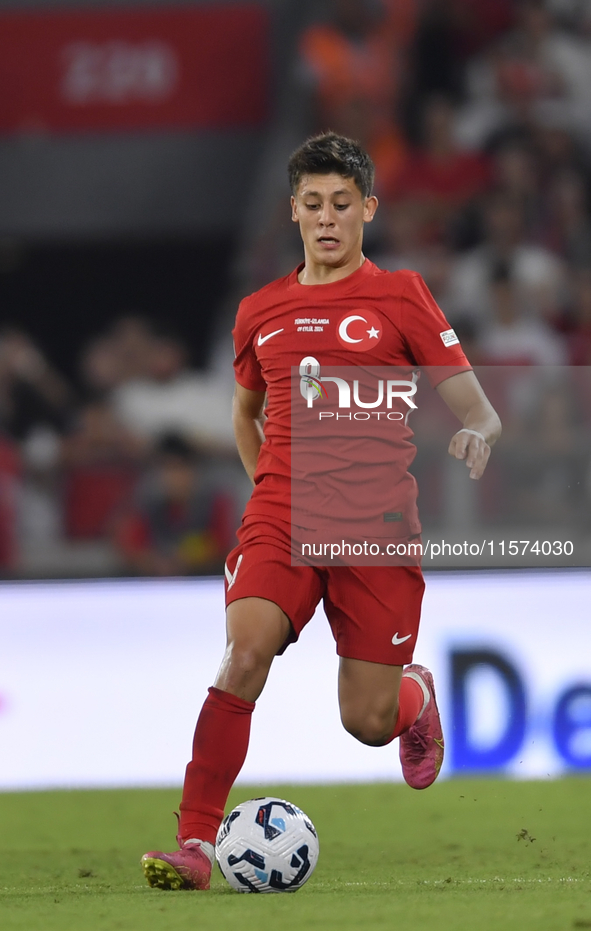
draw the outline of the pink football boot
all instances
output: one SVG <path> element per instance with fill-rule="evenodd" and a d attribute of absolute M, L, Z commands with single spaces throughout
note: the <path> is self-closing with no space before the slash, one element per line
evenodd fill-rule
<path fill-rule="evenodd" d="M 415 723 L 400 736 L 400 757 L 404 779 L 411 788 L 424 789 L 431 785 L 439 775 L 444 755 L 444 741 L 440 718 L 437 706 L 432 674 L 423 666 L 412 664 L 404 669 L 403 677 L 411 677 L 422 687 L 424 698 L 423 706 Z"/>
<path fill-rule="evenodd" d="M 157 851 L 145 853 L 141 860 L 142 869 L 149 885 L 157 888 L 175 890 L 183 889 L 198 890 L 208 890 L 210 886 L 210 881 L 213 859 L 213 846 L 196 840 L 184 843 L 178 834 L 177 839 L 180 850 L 170 853 Z"/>

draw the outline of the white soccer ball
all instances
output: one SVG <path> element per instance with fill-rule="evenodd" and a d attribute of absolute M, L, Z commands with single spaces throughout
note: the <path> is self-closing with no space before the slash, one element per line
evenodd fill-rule
<path fill-rule="evenodd" d="M 297 891 L 310 877 L 318 861 L 319 845 L 316 830 L 308 817 L 295 805 L 279 798 L 266 797 L 247 801 L 239 805 L 225 817 L 219 829 L 216 841 L 216 856 L 221 872 L 232 887 L 239 892 L 271 893 Z"/>

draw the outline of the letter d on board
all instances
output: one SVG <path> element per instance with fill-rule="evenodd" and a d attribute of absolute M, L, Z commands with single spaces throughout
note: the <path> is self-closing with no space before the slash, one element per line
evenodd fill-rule
<path fill-rule="evenodd" d="M 503 656 L 495 651 L 484 649 L 469 651 L 458 650 L 451 653 L 451 700 L 453 725 L 452 764 L 454 771 L 483 771 L 500 768 L 511 760 L 518 751 L 524 739 L 526 723 L 526 698 L 523 684 L 517 669 Z M 468 681 L 470 674 L 482 665 L 496 673 L 507 694 L 509 711 L 505 725 L 494 745 L 484 748 L 475 746 L 471 741 L 468 726 Z"/>

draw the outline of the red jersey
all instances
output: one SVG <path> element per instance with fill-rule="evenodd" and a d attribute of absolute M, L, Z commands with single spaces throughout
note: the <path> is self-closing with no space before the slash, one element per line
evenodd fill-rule
<path fill-rule="evenodd" d="M 294 373 L 302 372 L 302 363 L 318 362 L 324 372 L 335 367 L 383 368 L 396 367 L 409 371 L 428 366 L 427 374 L 433 386 L 470 366 L 452 329 L 418 273 L 410 271 L 386 272 L 368 260 L 348 277 L 325 285 L 301 285 L 297 279 L 302 266 L 241 301 L 233 333 L 236 356 L 234 364 L 237 383 L 247 389 L 267 392 L 265 438 L 256 464 L 255 489 L 244 513 L 291 521 L 302 527 L 318 527 L 303 514 L 302 495 L 298 495 L 297 514 L 292 512 L 292 403 L 306 406 L 305 393 L 300 397 L 299 383 L 294 395 Z M 398 521 L 397 513 L 404 511 L 405 531 L 412 534 L 421 531 L 416 510 L 416 484 L 408 469 L 416 452 L 407 418 L 401 419 L 391 431 L 387 454 L 393 468 L 389 496 L 372 525 L 366 521 L 362 532 L 373 532 L 376 522 Z M 343 471 L 334 470 L 334 486 L 324 493 L 328 510 L 334 514 L 335 500 L 346 501 L 349 514 L 359 508 L 359 484 L 352 488 Z M 315 473 L 326 472 L 325 444 L 315 434 L 298 463 L 306 462 L 299 477 L 313 489 Z M 341 411 L 339 417 L 366 417 L 362 410 L 357 415 Z M 335 382 L 335 378 L 319 379 L 321 393 L 326 390 L 321 381 Z M 372 472 L 368 472 L 364 484 L 372 484 Z M 331 394 L 336 398 L 335 384 L 330 384 Z M 357 382 L 357 401 L 363 390 Z M 361 407 L 377 406 L 366 401 Z"/>

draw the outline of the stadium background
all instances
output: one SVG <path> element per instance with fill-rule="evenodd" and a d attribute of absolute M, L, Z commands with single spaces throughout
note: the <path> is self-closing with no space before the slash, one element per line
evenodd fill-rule
<path fill-rule="evenodd" d="M 431 573 L 419 654 L 439 675 L 450 748 L 446 772 L 488 772 L 543 777 L 591 768 L 591 644 L 589 635 L 591 502 L 591 4 L 583 0 L 516 3 L 509 0 L 375 0 L 162 3 L 10 2 L 0 3 L 0 481 L 0 626 L 4 654 L 0 667 L 0 788 L 168 784 L 180 781 L 195 712 L 212 678 L 223 637 L 220 574 L 248 488 L 234 450 L 229 421 L 232 374 L 231 326 L 238 299 L 297 264 L 301 249 L 289 216 L 284 165 L 290 152 L 310 132 L 330 127 L 360 139 L 376 159 L 380 212 L 367 243 L 367 254 L 384 267 L 420 270 L 475 364 L 501 370 L 514 387 L 500 397 L 507 432 L 477 492 L 444 460 L 448 425 L 436 412 L 418 434 L 422 516 L 428 530 L 508 539 L 577 539 L 571 565 L 552 570 L 543 558 L 486 571 Z M 261 704 L 245 780 L 389 779 L 386 755 L 355 747 L 338 729 L 334 704 L 334 651 L 319 617 L 299 646 L 288 653 Z M 188 713 L 152 736 L 142 726 L 141 697 L 155 686 L 175 691 Z M 320 701 L 327 711 L 311 737 L 297 721 Z M 288 745 L 279 729 L 288 721 L 295 739 Z"/>

